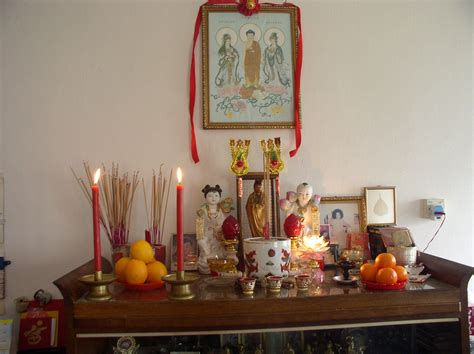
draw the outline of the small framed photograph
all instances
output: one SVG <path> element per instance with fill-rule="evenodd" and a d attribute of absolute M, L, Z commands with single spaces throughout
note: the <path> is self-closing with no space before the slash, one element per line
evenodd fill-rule
<path fill-rule="evenodd" d="M 187 271 L 197 270 L 198 250 L 198 245 L 196 237 L 196 234 L 184 234 L 183 237 L 184 269 Z M 177 270 L 177 239 L 176 234 L 172 234 L 172 247 L 171 268 L 172 272 Z"/>
<path fill-rule="evenodd" d="M 341 197 L 321 197 L 320 210 L 321 224 L 329 224 L 331 232 L 330 239 L 331 244 L 339 244 L 339 253 L 346 247 L 347 239 L 347 235 L 353 232 L 363 232 L 366 226 L 365 205 L 364 197 L 360 196 L 345 196 Z"/>
<path fill-rule="evenodd" d="M 331 236 L 331 225 L 329 224 L 320 224 L 320 236 L 324 237 L 324 239 L 326 242 L 330 242 Z"/>
<path fill-rule="evenodd" d="M 395 187 L 382 187 L 364 187 L 367 209 L 367 225 L 396 225 L 396 192 Z"/>

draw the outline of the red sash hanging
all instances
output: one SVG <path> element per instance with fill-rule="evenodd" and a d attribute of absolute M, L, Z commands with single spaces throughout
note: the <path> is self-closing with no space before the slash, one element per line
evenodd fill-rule
<path fill-rule="evenodd" d="M 190 72 L 190 92 L 189 107 L 191 130 L 191 148 L 193 161 L 198 164 L 199 158 L 195 134 L 194 119 L 194 111 L 196 91 L 195 66 L 195 49 L 202 22 L 202 7 L 205 5 L 228 4 L 240 4 L 235 0 L 208 0 L 205 4 L 201 5 L 195 23 L 193 42 L 192 56 Z M 288 6 L 295 7 L 297 11 L 297 24 L 299 32 L 297 43 L 297 52 L 295 77 L 294 100 L 295 134 L 295 139 L 296 147 L 289 153 L 291 158 L 295 156 L 301 144 L 301 134 L 300 109 L 300 84 L 302 64 L 303 49 L 303 45 L 301 23 L 301 16 L 299 7 L 290 3 L 285 3 L 284 6 Z M 261 5 L 276 6 L 280 6 L 282 5 L 271 3 L 264 3 Z M 252 15 L 246 13 L 246 16 Z"/>

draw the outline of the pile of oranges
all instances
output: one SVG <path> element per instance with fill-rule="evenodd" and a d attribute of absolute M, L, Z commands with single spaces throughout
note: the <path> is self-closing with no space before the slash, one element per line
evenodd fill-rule
<path fill-rule="evenodd" d="M 396 258 L 392 254 L 388 253 L 380 253 L 376 258 L 374 263 L 366 263 L 361 266 L 360 270 L 361 280 L 368 282 L 375 282 L 379 284 L 386 285 L 392 285 L 398 282 L 402 282 L 408 280 L 408 275 L 406 269 L 400 265 L 396 265 Z"/>
<path fill-rule="evenodd" d="M 162 263 L 156 260 L 154 256 L 154 252 L 152 247 L 146 240 L 140 240 L 133 243 L 130 250 L 130 257 L 123 257 L 118 260 L 115 265 L 115 271 L 118 281 L 136 285 L 147 283 L 152 283 L 161 282 L 161 277 L 168 274 L 166 266 Z"/>

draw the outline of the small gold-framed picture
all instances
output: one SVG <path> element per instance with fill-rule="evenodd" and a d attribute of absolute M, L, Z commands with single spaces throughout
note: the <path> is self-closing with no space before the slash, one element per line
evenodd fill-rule
<path fill-rule="evenodd" d="M 365 231 L 366 226 L 365 201 L 363 196 L 336 196 L 334 197 L 322 197 L 320 203 L 320 216 L 321 224 L 330 224 L 331 236 L 330 238 L 331 244 L 339 244 L 339 250 L 345 249 L 348 235 L 353 232 L 361 232 Z"/>
<path fill-rule="evenodd" d="M 198 269 L 197 261 L 199 254 L 198 243 L 196 238 L 196 234 L 183 234 L 183 246 L 184 266 L 184 270 L 189 271 L 193 271 Z M 171 266 L 171 271 L 176 271 L 177 267 L 177 235 L 172 233 L 172 243 Z"/>
<path fill-rule="evenodd" d="M 393 186 L 385 187 L 387 186 L 378 186 L 376 187 L 365 187 L 364 189 L 367 208 L 367 225 L 396 225 L 396 188 Z"/>

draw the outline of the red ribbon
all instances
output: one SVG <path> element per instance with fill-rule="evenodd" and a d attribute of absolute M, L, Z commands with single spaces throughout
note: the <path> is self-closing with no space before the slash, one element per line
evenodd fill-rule
<path fill-rule="evenodd" d="M 299 7 L 295 6 L 297 10 L 297 22 L 299 33 L 298 37 L 296 65 L 294 99 L 294 106 L 295 128 L 295 134 L 296 146 L 294 150 L 290 151 L 290 157 L 294 157 L 298 151 L 301 144 L 301 133 L 300 110 L 300 83 L 302 67 L 303 48 L 303 44 L 301 22 L 301 16 Z"/>
<path fill-rule="evenodd" d="M 190 72 L 190 94 L 189 107 L 191 130 L 191 142 L 192 158 L 195 163 L 199 163 L 199 158 L 195 134 L 194 119 L 194 111 L 196 90 L 195 69 L 195 49 L 202 21 L 202 6 L 206 5 L 227 4 L 243 4 L 247 2 L 245 0 L 241 0 L 240 3 L 235 0 L 208 0 L 205 4 L 201 5 L 195 23 L 193 42 L 192 57 Z M 295 77 L 294 98 L 295 135 L 296 146 L 294 150 L 290 151 L 290 157 L 294 157 L 298 151 L 301 144 L 300 102 L 300 84 L 302 64 L 303 49 L 303 45 L 301 25 L 301 16 L 299 7 L 290 3 L 285 3 L 284 6 L 291 6 L 296 8 L 297 12 L 297 23 L 299 32 L 297 44 L 297 52 Z M 271 3 L 265 3 L 263 5 L 276 6 L 280 6 L 282 5 Z M 260 3 L 258 8 L 252 12 L 257 12 L 260 8 Z"/>

